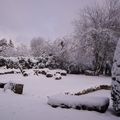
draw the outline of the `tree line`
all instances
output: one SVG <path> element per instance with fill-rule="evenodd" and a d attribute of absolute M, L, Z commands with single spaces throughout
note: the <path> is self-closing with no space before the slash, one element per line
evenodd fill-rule
<path fill-rule="evenodd" d="M 89 70 L 94 71 L 95 76 L 96 75 L 101 74 L 109 74 L 110 76 L 111 67 L 113 63 L 113 59 L 115 48 L 120 36 L 120 0 L 105 0 L 103 5 L 96 4 L 92 6 L 88 6 L 83 9 L 80 13 L 78 18 L 77 18 L 73 21 L 74 31 L 72 35 L 65 36 L 61 38 L 59 38 L 52 42 L 48 41 L 43 38 L 39 37 L 37 38 L 33 38 L 30 43 L 30 48 L 28 48 L 23 44 L 16 48 L 12 41 L 11 40 L 7 43 L 8 42 L 4 39 L 0 40 L 0 55 L 3 56 L 7 57 L 12 56 L 32 56 L 37 57 L 52 56 L 51 58 L 54 62 L 58 68 L 63 68 L 73 73 L 84 73 L 85 70 Z"/>

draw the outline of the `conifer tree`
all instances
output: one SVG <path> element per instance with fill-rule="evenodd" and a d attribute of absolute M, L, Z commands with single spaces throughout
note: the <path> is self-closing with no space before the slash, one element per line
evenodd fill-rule
<path fill-rule="evenodd" d="M 120 40 L 119 40 L 117 45 L 114 57 L 112 71 L 112 88 L 111 95 L 113 103 L 113 107 L 115 111 L 119 116 L 120 114 Z"/>

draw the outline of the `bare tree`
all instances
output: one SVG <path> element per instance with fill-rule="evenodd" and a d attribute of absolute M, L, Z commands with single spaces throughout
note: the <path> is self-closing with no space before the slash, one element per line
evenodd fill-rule
<path fill-rule="evenodd" d="M 23 44 L 19 44 L 21 45 L 17 46 L 16 51 L 16 56 L 21 56 L 26 57 L 30 56 L 30 52 L 27 46 Z"/>
<path fill-rule="evenodd" d="M 95 5 L 94 7 L 87 7 L 83 10 L 83 14 L 81 16 L 80 14 L 80 19 L 76 20 L 75 23 L 75 34 L 74 38 L 79 44 L 80 51 L 78 56 L 84 56 L 81 54 L 85 54 L 87 59 L 87 57 L 92 58 L 88 60 L 92 60 L 94 67 L 94 69 L 98 74 L 101 70 L 103 73 L 103 68 L 104 68 L 107 61 L 112 62 L 114 50 L 117 43 L 118 39 L 120 36 L 120 14 L 120 1 L 118 0 L 111 0 L 107 1 L 107 0 L 106 1 L 104 6 Z"/>
<path fill-rule="evenodd" d="M 64 38 L 60 38 L 56 40 L 55 40 L 52 46 L 53 50 L 53 55 L 56 60 L 56 62 L 58 65 L 58 67 L 64 69 L 62 68 L 67 69 L 69 62 L 70 64 L 71 59 L 70 55 L 71 57 L 71 50 L 70 52 L 71 44 L 70 38 L 66 37 L 62 37 Z"/>
<path fill-rule="evenodd" d="M 8 46 L 7 41 L 6 39 L 1 39 L 0 42 L 0 54 L 1 56 L 5 56 L 5 51 L 7 47 Z"/>
<path fill-rule="evenodd" d="M 49 42 L 40 37 L 38 38 L 36 38 L 32 39 L 31 43 L 31 47 L 32 55 L 36 57 L 41 56 L 44 54 L 49 54 L 50 52 L 50 47 Z"/>
<path fill-rule="evenodd" d="M 9 40 L 9 42 L 5 50 L 4 51 L 6 57 L 15 57 L 16 55 L 16 51 L 15 46 L 12 40 Z"/>

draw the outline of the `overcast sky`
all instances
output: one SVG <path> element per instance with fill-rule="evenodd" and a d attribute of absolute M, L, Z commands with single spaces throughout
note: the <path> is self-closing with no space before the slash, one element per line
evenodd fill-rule
<path fill-rule="evenodd" d="M 0 0 L 0 38 L 2 38 L 4 37 L 8 39 L 12 39 L 15 41 L 17 41 L 27 43 L 34 37 L 38 37 L 40 36 L 46 39 L 53 40 L 54 40 L 59 37 L 61 37 L 65 35 L 69 35 L 73 31 L 73 27 L 71 23 L 73 20 L 73 19 L 77 18 L 78 12 L 79 14 L 80 9 L 84 8 L 84 6 L 91 5 L 96 1 L 102 1 L 100 0 Z"/>

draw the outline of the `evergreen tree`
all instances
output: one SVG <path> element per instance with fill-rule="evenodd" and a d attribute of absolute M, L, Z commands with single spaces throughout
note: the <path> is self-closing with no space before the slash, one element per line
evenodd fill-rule
<path fill-rule="evenodd" d="M 112 71 L 112 88 L 111 95 L 113 103 L 113 107 L 115 111 L 119 116 L 120 114 L 120 40 L 119 40 L 117 45 L 114 57 Z"/>

